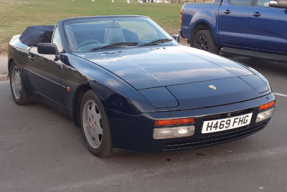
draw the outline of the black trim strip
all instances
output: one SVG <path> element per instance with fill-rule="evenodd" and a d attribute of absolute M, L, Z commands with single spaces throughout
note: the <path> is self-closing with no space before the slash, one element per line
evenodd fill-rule
<path fill-rule="evenodd" d="M 67 87 L 58 83 L 54 81 L 39 74 L 27 68 L 23 68 L 34 74 L 49 81 L 62 87 L 66 89 Z"/>
<path fill-rule="evenodd" d="M 67 107 L 57 102 L 46 96 L 42 94 L 37 91 L 35 91 L 36 93 L 50 100 L 51 101 L 52 101 L 57 104 L 65 108 Z"/>

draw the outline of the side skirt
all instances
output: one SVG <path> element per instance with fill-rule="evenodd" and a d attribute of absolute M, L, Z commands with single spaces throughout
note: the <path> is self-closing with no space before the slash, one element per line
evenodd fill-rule
<path fill-rule="evenodd" d="M 228 48 L 224 47 L 221 49 L 221 53 L 235 54 L 240 55 L 251 57 L 255 57 L 260 58 L 273 60 L 280 61 L 284 61 L 284 63 L 287 59 L 287 56 L 276 54 L 260 52 L 248 50 L 239 49 L 233 48 Z"/>
<path fill-rule="evenodd" d="M 68 112 L 66 107 L 52 100 L 45 96 L 40 93 L 39 94 L 36 90 L 35 92 L 37 95 L 37 99 L 35 99 L 49 106 L 66 116 L 70 118 L 71 119 L 72 119 L 71 115 L 68 113 L 70 112 Z"/>

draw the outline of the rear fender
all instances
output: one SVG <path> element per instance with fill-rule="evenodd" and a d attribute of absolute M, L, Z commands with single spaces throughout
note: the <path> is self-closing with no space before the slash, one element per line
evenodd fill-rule
<path fill-rule="evenodd" d="M 20 72 L 21 77 L 23 86 L 25 90 L 29 97 L 33 97 L 34 93 L 34 91 L 33 87 L 30 82 L 29 75 L 27 69 L 27 63 L 30 47 L 22 43 L 19 38 L 21 36 L 19 35 L 14 35 L 8 45 L 8 64 L 7 69 L 8 67 L 8 74 L 10 71 L 11 65 L 14 61 L 16 63 L 18 68 Z"/>
<path fill-rule="evenodd" d="M 218 28 L 217 24 L 218 18 L 218 7 L 216 10 L 214 6 L 208 6 L 207 9 L 202 9 L 197 12 L 193 15 L 189 24 L 189 28 L 188 29 L 190 36 L 188 36 L 188 40 L 192 42 L 193 39 L 191 38 L 197 33 L 194 33 L 196 29 L 200 24 L 204 24 L 207 25 L 212 32 L 214 37 L 215 42 L 219 47 L 218 34 Z"/>

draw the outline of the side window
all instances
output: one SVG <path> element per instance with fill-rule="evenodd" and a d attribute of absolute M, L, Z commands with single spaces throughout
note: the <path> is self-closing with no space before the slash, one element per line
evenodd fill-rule
<path fill-rule="evenodd" d="M 258 2 L 257 6 L 264 7 L 269 7 L 270 0 L 258 0 Z"/>
<path fill-rule="evenodd" d="M 54 43 L 57 47 L 59 51 L 59 52 L 63 52 L 63 49 L 61 41 L 59 32 L 57 26 L 56 29 L 55 29 L 53 38 L 52 43 Z"/>
<path fill-rule="evenodd" d="M 229 0 L 229 3 L 236 6 L 251 6 L 251 4 L 252 0 Z"/>
<path fill-rule="evenodd" d="M 221 5 L 222 1 L 223 0 L 213 0 L 213 4 L 216 5 Z"/>

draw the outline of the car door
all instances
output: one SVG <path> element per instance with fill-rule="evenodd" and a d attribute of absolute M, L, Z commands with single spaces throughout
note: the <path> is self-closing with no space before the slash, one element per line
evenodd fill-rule
<path fill-rule="evenodd" d="M 222 44 L 227 46 L 240 47 L 244 47 L 246 43 L 248 28 L 248 19 L 249 13 L 251 8 L 252 0 L 224 0 L 219 10 L 219 24 L 218 28 L 219 32 L 219 39 L 221 43 Z"/>
<path fill-rule="evenodd" d="M 61 76 L 62 64 L 61 60 L 55 61 L 55 55 L 51 55 L 39 54 L 36 47 L 32 47 L 30 50 L 29 55 L 28 67 L 30 80 L 36 92 L 45 97 L 59 104 L 64 105 L 63 97 L 61 90 Z M 63 50 L 60 39 L 59 33 L 57 27 L 54 32 L 52 43 L 55 43 L 57 46 L 59 51 Z"/>
<path fill-rule="evenodd" d="M 249 27 L 247 39 L 249 46 L 254 49 L 261 50 L 265 50 L 269 52 L 286 53 L 287 45 L 287 13 L 286 9 L 269 7 L 269 0 L 256 0 L 254 7 L 252 7 L 249 16 Z"/>

